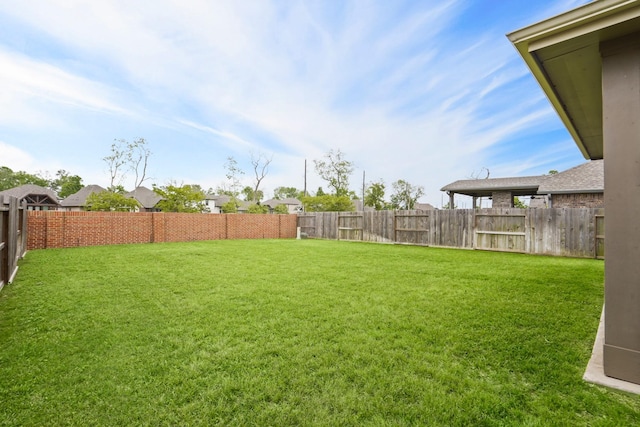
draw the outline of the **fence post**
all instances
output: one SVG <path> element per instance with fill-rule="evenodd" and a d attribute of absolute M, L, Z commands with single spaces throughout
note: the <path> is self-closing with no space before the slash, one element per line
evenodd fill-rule
<path fill-rule="evenodd" d="M 9 200 L 8 234 L 7 239 L 8 272 L 7 270 L 8 277 L 7 283 L 11 283 L 17 271 L 18 247 L 18 230 L 19 208 L 18 198 L 12 197 Z"/>
<path fill-rule="evenodd" d="M 21 207 L 19 226 L 20 228 L 20 235 L 19 252 L 18 256 L 21 260 L 27 252 L 28 232 L 28 213 L 27 204 L 26 200 L 23 200 Z"/>
<path fill-rule="evenodd" d="M 8 234 L 8 211 L 5 207 L 4 200 L 4 196 L 0 195 L 0 290 L 8 280 L 8 274 L 6 273 L 8 270 L 8 255 L 6 241 L 6 237 Z"/>

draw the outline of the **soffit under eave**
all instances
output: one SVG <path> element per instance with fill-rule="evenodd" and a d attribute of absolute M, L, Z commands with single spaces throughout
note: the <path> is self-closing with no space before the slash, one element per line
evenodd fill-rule
<path fill-rule="evenodd" d="M 603 157 L 601 69 L 600 43 L 640 31 L 640 1 L 602 1 L 589 4 L 577 9 L 507 35 L 525 61 L 527 65 L 545 93 L 565 126 L 586 158 L 599 159 Z"/>

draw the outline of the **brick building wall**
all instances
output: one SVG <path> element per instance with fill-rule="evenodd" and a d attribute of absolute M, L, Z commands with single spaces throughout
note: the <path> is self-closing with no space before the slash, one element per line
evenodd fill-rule
<path fill-rule="evenodd" d="M 497 191 L 492 193 L 492 208 L 509 208 L 513 207 L 513 194 L 508 191 Z"/>
<path fill-rule="evenodd" d="M 604 208 L 604 193 L 583 193 L 579 194 L 551 194 L 551 206 L 554 208 Z"/>
<path fill-rule="evenodd" d="M 151 213 L 93 212 L 39 211 L 29 211 L 28 216 L 28 224 L 27 249 L 61 248 L 85 246 L 139 243 L 178 242 L 202 240 L 276 238 L 296 238 L 297 215 L 223 214 Z"/>

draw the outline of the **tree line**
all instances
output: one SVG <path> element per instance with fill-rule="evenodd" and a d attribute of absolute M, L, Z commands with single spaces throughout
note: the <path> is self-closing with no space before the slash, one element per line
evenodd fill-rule
<path fill-rule="evenodd" d="M 246 211 L 250 213 L 269 213 L 269 207 L 262 204 L 264 197 L 262 185 L 268 174 L 273 157 L 260 153 L 252 153 L 250 158 L 252 185 L 243 185 L 243 178 L 245 174 L 234 157 L 227 157 L 224 165 L 226 181 L 205 191 L 200 185 L 171 182 L 164 185 L 152 184 L 153 190 L 161 199 L 156 207 L 165 212 L 207 212 L 205 200 L 208 193 L 228 196 L 228 201 L 220 207 L 223 213 L 237 213 L 242 203 L 248 204 Z M 116 139 L 111 145 L 109 154 L 102 159 L 107 167 L 109 185 L 106 191 L 91 194 L 86 201 L 85 209 L 104 211 L 131 211 L 140 208 L 137 201 L 127 196 L 123 183 L 126 177 L 133 175 L 134 189 L 151 179 L 148 174 L 150 160 L 152 153 L 145 138 L 138 138 L 130 142 L 124 139 Z M 322 158 L 314 160 L 315 171 L 322 180 L 326 182 L 327 192 L 320 186 L 314 194 L 294 187 L 277 187 L 273 193 L 273 198 L 279 200 L 294 198 L 300 200 L 306 211 L 355 211 L 354 200 L 361 199 L 348 185 L 354 170 L 354 163 L 346 159 L 342 151 L 331 149 Z M 391 209 L 413 209 L 418 200 L 424 193 L 423 187 L 414 185 L 403 179 L 391 183 L 392 193 L 387 201 L 384 180 L 369 182 L 363 190 L 363 204 L 376 210 Z M 15 172 L 5 165 L 0 170 L 0 191 L 26 184 L 33 184 L 52 189 L 62 199 L 84 188 L 82 177 L 60 169 L 52 179 L 41 173 L 32 174 L 22 171 Z M 275 209 L 276 213 L 288 213 L 286 206 L 278 205 Z"/>

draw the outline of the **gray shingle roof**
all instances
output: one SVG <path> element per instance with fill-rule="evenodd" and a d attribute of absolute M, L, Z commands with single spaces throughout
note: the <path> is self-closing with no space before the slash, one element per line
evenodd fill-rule
<path fill-rule="evenodd" d="M 215 202 L 215 206 L 221 208 L 225 204 L 231 201 L 233 197 L 226 195 L 207 195 L 206 198 L 208 200 L 212 200 Z M 237 200 L 238 207 L 238 211 L 246 211 L 253 202 L 245 201 L 241 200 Z"/>
<path fill-rule="evenodd" d="M 539 186 L 549 176 L 542 175 L 538 176 L 515 177 L 505 178 L 473 179 L 456 181 L 441 188 L 441 191 L 445 191 L 472 196 L 484 197 L 489 196 L 495 191 L 511 191 L 516 195 L 527 195 L 536 194 Z"/>
<path fill-rule="evenodd" d="M 551 175 L 541 184 L 538 190 L 538 194 L 550 194 L 573 193 L 604 192 L 604 160 L 594 160 L 556 174 Z"/>
<path fill-rule="evenodd" d="M 93 193 L 99 193 L 107 190 L 98 185 L 89 185 L 84 187 L 77 192 L 68 196 L 60 202 L 60 205 L 64 207 L 81 207 L 85 205 L 87 197 Z"/>
<path fill-rule="evenodd" d="M 51 189 L 32 184 L 27 184 L 17 187 L 16 187 L 2 191 L 0 191 L 0 195 L 12 196 L 17 198 L 20 200 L 24 199 L 27 195 L 44 195 L 48 196 L 51 200 L 57 203 L 57 195 Z"/>
<path fill-rule="evenodd" d="M 282 199 L 269 199 L 260 203 L 263 205 L 266 205 L 273 209 L 277 206 L 281 204 L 288 205 L 298 206 L 302 204 L 302 202 L 296 198 L 286 198 Z"/>
<path fill-rule="evenodd" d="M 604 160 L 593 160 L 586 163 L 556 174 L 535 176 L 482 179 L 459 180 L 445 186 L 440 190 L 471 196 L 483 197 L 490 196 L 493 191 L 511 191 L 515 196 L 543 194 L 604 192 Z"/>
<path fill-rule="evenodd" d="M 134 198 L 136 200 L 141 204 L 143 208 L 148 209 L 154 208 L 159 201 L 162 200 L 162 197 L 153 191 L 143 186 L 140 186 L 132 191 L 125 194 L 126 197 Z"/>

